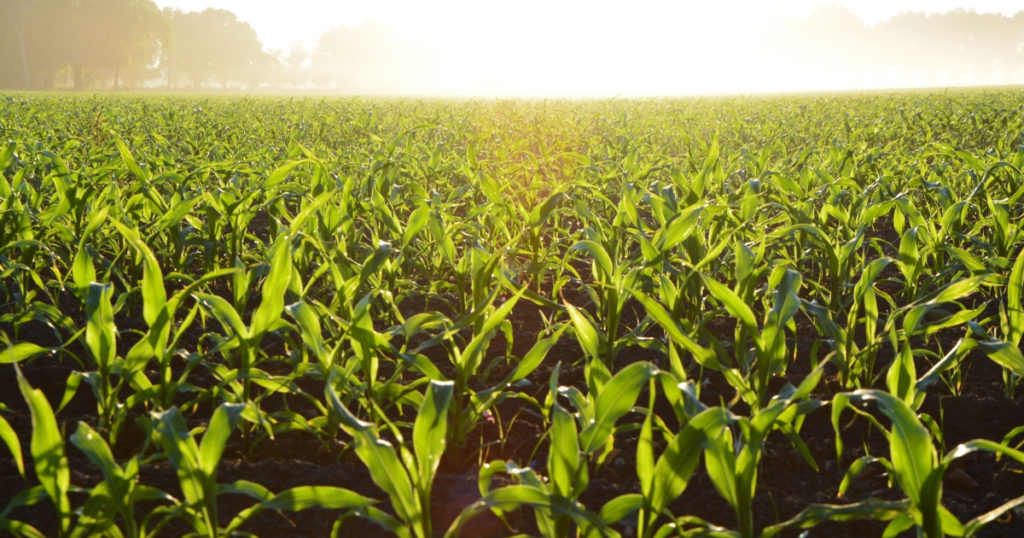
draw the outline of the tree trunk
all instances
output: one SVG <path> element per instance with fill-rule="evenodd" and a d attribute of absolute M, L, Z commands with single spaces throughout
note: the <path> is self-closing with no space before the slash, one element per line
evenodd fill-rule
<path fill-rule="evenodd" d="M 20 54 L 23 74 L 24 88 L 26 90 L 30 89 L 30 78 L 24 39 L 24 29 L 17 34 L 20 48 Z"/>
<path fill-rule="evenodd" d="M 32 4 L 31 2 L 27 2 L 24 11 L 20 30 L 17 34 L 17 36 L 19 43 L 24 83 L 24 89 L 30 89 L 30 79 L 25 42 L 25 32 Z"/>
<path fill-rule="evenodd" d="M 82 89 L 82 67 L 78 62 L 73 65 L 73 90 L 78 91 Z"/>

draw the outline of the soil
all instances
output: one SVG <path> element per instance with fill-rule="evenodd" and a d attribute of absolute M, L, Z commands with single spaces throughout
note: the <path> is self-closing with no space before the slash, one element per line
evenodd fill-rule
<path fill-rule="evenodd" d="M 799 433 L 820 469 L 808 465 L 787 438 L 776 432 L 767 437 L 753 509 L 757 528 L 787 520 L 814 503 L 841 504 L 871 498 L 898 500 L 904 496 L 888 482 L 882 466 L 872 464 L 855 479 L 843 499 L 837 496 L 839 484 L 852 461 L 866 454 L 888 457 L 888 446 L 883 434 L 849 412 L 843 415 L 841 430 L 844 448 L 838 461 L 828 405 L 809 414 Z M 327 485 L 347 488 L 382 501 L 377 507 L 390 512 L 386 495 L 373 484 L 368 472 L 340 437 L 326 441 L 305 430 L 280 434 L 273 438 L 233 436 L 219 465 L 218 482 L 254 481 L 275 492 L 301 485 Z M 542 469 L 547 456 L 546 420 L 522 398 L 508 398 L 478 424 L 463 450 L 447 452 L 434 483 L 432 505 L 434 530 L 445 530 L 463 508 L 478 499 L 477 476 L 480 464 L 501 459 Z M 967 440 L 982 438 L 1000 441 L 1013 428 L 1024 425 L 1024 395 L 1006 398 L 1000 367 L 978 352 L 965 358 L 962 380 L 955 395 L 944 382 L 933 385 L 921 409 L 943 427 L 942 453 Z M 1024 493 L 1024 466 L 984 453 L 973 453 L 957 460 L 947 473 L 943 493 L 943 504 L 964 522 Z M 17 386 L 13 365 L 1 365 L 0 370 L 0 400 L 9 410 L 3 413 L 21 439 L 29 481 L 22 480 L 7 449 L 0 449 L 0 508 L 19 492 L 35 483 L 30 454 L 31 418 Z M 590 482 L 580 501 L 595 513 L 606 502 L 621 494 L 640 491 L 635 472 L 636 429 L 619 435 L 614 450 L 602 465 L 590 467 Z M 264 536 L 329 536 L 341 511 L 311 509 L 296 513 L 265 511 L 253 517 L 243 529 Z M 555 365 L 560 365 L 559 383 L 586 389 L 580 349 L 566 336 L 517 390 L 542 403 Z M 732 508 L 719 496 L 705 472 L 699 469 L 684 492 L 669 508 L 675 515 L 691 514 L 724 528 L 738 528 Z M 56 409 L 64 392 L 66 380 L 77 365 L 70 359 L 39 358 L 20 367 L 31 385 L 42 390 Z M 489 513 L 478 515 L 463 531 L 464 536 L 506 536 L 518 533 L 538 533 L 532 513 L 520 509 L 501 520 Z M 96 404 L 85 382 L 57 417 L 67 439 L 79 421 L 96 425 Z M 522 302 L 511 317 L 517 336 L 514 354 L 521 356 L 543 328 L 542 308 Z M 869 521 L 827 522 L 810 530 L 809 536 L 857 537 L 881 535 L 886 523 Z M 155 458 L 141 467 L 140 481 L 181 499 L 176 474 L 165 458 Z M 103 479 L 99 470 L 70 442 L 66 444 L 73 486 L 88 489 Z M 30 523 L 50 537 L 58 533 L 52 505 L 47 501 L 14 510 L 9 517 Z M 1024 512 L 1011 512 L 982 530 L 981 537 L 1024 537 Z M 145 448 L 145 433 L 129 418 L 114 450 L 119 462 Z M 704 372 L 701 400 L 714 405 L 732 400 L 735 392 L 714 372 Z M 364 519 L 350 517 L 340 527 L 340 536 L 388 536 L 385 531 Z M 319 413 L 306 398 L 292 397 L 266 400 L 266 410 L 285 408 L 308 417 Z M 638 360 L 664 366 L 664 358 L 654 351 L 628 347 L 618 354 L 616 369 Z M 219 496 L 219 512 L 224 523 L 253 501 L 240 495 Z M 826 401 L 838 390 L 834 372 L 828 372 L 813 397 Z M 186 414 L 190 426 L 202 424 L 209 418 L 210 406 L 196 405 Z M 480 387 L 501 378 L 511 366 L 498 363 L 487 378 L 474 380 Z M 216 383 L 202 367 L 193 370 L 189 381 L 203 387 Z M 794 362 L 782 382 L 798 383 L 809 368 Z M 299 388 L 315 397 L 323 394 L 322 382 L 303 379 Z M 162 530 L 161 535 L 177 536 L 190 530 L 177 519 Z M 505 344 L 500 333 L 491 346 L 492 356 L 505 352 Z M 42 342 L 54 335 L 44 331 L 38 335 L 24 334 L 23 339 Z M 658 413 L 672 425 L 667 403 L 659 401 Z M 86 499 L 82 490 L 72 494 L 72 506 L 78 506 Z M 630 413 L 621 422 L 640 422 L 640 415 Z M 798 324 L 799 332 L 814 331 L 805 320 Z M 431 356 L 444 372 L 444 356 Z M 627 536 L 635 530 L 621 524 L 617 528 Z M 142 505 L 140 515 L 153 507 Z M 727 321 L 722 331 L 732 333 Z M 922 362 L 919 373 L 929 366 Z"/>

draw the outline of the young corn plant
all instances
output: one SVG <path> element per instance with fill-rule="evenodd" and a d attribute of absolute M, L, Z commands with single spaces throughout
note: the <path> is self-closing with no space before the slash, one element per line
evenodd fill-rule
<path fill-rule="evenodd" d="M 432 536 L 431 507 L 430 497 L 435 474 L 445 449 L 449 406 L 453 397 L 454 382 L 449 381 L 431 381 L 422 398 L 412 429 L 412 450 L 408 448 L 400 431 L 391 423 L 383 427 L 360 420 L 347 409 L 329 382 L 325 389 L 327 401 L 340 420 L 340 427 L 353 438 L 354 450 L 369 470 L 374 483 L 388 494 L 398 519 L 380 513 L 374 517 L 374 521 L 400 537 L 428 538 Z M 395 445 L 383 438 L 389 432 L 395 440 Z"/>
<path fill-rule="evenodd" d="M 104 479 L 89 491 L 89 496 L 78 513 L 78 519 L 72 536 L 120 535 L 131 538 L 155 535 L 167 522 L 169 518 L 163 509 L 151 510 L 140 522 L 136 516 L 137 504 L 143 502 L 161 502 L 165 507 L 178 501 L 158 488 L 139 483 L 139 470 L 143 460 L 142 455 L 146 449 L 131 457 L 123 466 L 117 463 L 110 447 L 101 435 L 84 422 L 79 422 L 77 429 L 70 439 L 71 443 L 84 453 L 92 463 L 100 469 Z M 152 518 L 159 518 L 151 529 L 149 523 Z"/>
<path fill-rule="evenodd" d="M 886 322 L 884 329 L 895 355 L 893 362 L 886 371 L 886 383 L 891 393 L 917 408 L 925 395 L 916 391 L 914 385 L 916 376 L 911 339 L 918 335 L 930 336 L 944 329 L 963 326 L 974 327 L 978 324 L 973 320 L 985 310 L 985 305 L 972 309 L 962 308 L 949 314 L 945 309 L 950 305 L 960 306 L 958 302 L 969 296 L 990 279 L 990 275 L 982 274 L 957 280 L 923 296 L 891 313 Z M 897 330 L 897 322 L 902 322 L 902 331 Z M 945 314 L 945 316 L 934 316 L 935 311 Z"/>
<path fill-rule="evenodd" d="M 585 343 L 581 342 L 581 346 L 592 347 L 596 345 L 597 351 L 596 357 L 609 369 L 613 368 L 616 355 L 631 340 L 619 337 L 620 323 L 626 299 L 630 296 L 625 290 L 635 287 L 642 268 L 624 269 L 625 262 L 614 262 L 613 253 L 617 250 L 625 249 L 624 245 L 613 245 L 610 252 L 603 244 L 587 238 L 576 243 L 571 249 L 586 251 L 593 259 L 592 266 L 593 284 L 585 288 L 596 310 L 594 319 L 566 302 L 576 328 L 578 339 L 593 340 L 589 334 L 580 335 L 580 331 L 596 334 L 597 340 Z M 598 329 L 588 329 L 584 324 Z"/>
<path fill-rule="evenodd" d="M 251 401 L 252 369 L 256 362 L 260 342 L 269 331 L 283 327 L 284 297 L 292 274 L 290 245 L 291 241 L 290 236 L 286 235 L 277 240 L 271 254 L 270 270 L 262 290 L 262 301 L 253 314 L 248 326 L 242 321 L 242 317 L 228 301 L 217 295 L 199 292 L 193 293 L 202 306 L 208 311 L 225 327 L 230 327 L 232 336 L 219 344 L 216 349 L 227 354 L 237 348 L 237 363 L 229 374 L 235 380 L 229 384 L 235 389 L 237 400 L 242 403 Z"/>
<path fill-rule="evenodd" d="M 228 440 L 240 418 L 244 405 L 225 403 L 216 408 L 199 444 L 187 427 L 180 411 L 175 407 L 153 414 L 153 431 L 159 434 L 159 442 L 177 474 L 185 503 L 177 507 L 173 514 L 186 520 L 199 536 L 214 538 L 223 535 L 219 525 L 217 497 L 219 493 L 216 477 L 218 466 Z"/>
<path fill-rule="evenodd" d="M 875 360 L 886 335 L 879 332 L 885 320 L 881 318 L 878 303 L 879 296 L 894 307 L 891 297 L 874 286 L 882 272 L 893 261 L 884 257 L 874 260 L 865 267 L 853 289 L 852 303 L 846 314 L 845 324 L 841 319 L 835 319 L 834 311 L 814 302 L 803 301 L 803 306 L 812 317 L 820 332 L 830 338 L 832 350 L 830 360 L 839 370 L 840 382 L 843 387 L 852 388 L 866 380 L 875 379 Z M 863 340 L 858 339 L 858 335 L 863 335 Z"/>
<path fill-rule="evenodd" d="M 134 249 L 142 260 L 142 278 L 139 284 L 140 294 L 142 298 L 142 313 L 148 329 L 141 339 L 127 352 L 122 363 L 121 375 L 130 382 L 135 393 L 128 397 L 127 407 L 131 408 L 140 403 L 153 403 L 157 409 L 168 409 L 181 388 L 185 385 L 191 368 L 187 368 L 175 379 L 171 363 L 178 343 L 192 324 L 199 311 L 199 304 L 190 307 L 183 320 L 175 326 L 178 311 L 190 296 L 207 283 L 240 272 L 233 268 L 214 270 L 195 279 L 183 288 L 168 296 L 163 272 L 155 255 L 141 238 L 137 231 L 115 222 L 114 226 Z M 154 385 L 142 372 L 151 360 L 155 360 L 159 378 Z"/>
<path fill-rule="evenodd" d="M 0 513 L 0 528 L 12 533 L 26 536 L 41 537 L 45 535 L 30 524 L 9 518 L 10 512 L 18 507 L 32 505 L 47 499 L 52 503 L 57 524 L 55 530 L 57 537 L 69 536 L 72 529 L 72 511 L 70 499 L 68 495 L 71 490 L 69 465 L 65 449 L 65 444 L 52 408 L 42 391 L 31 386 L 25 378 L 18 365 L 14 364 L 19 389 L 30 411 L 32 422 L 30 449 L 36 476 L 39 484 L 23 490 L 16 495 Z M 0 435 L 15 458 L 19 472 L 24 478 L 24 466 L 19 440 L 7 420 L 0 421 Z"/>
<path fill-rule="evenodd" d="M 177 406 L 153 415 L 154 429 L 167 457 L 176 471 L 184 498 L 183 503 L 150 488 L 137 491 L 140 498 L 168 500 L 173 503 L 154 512 L 162 514 L 165 519 L 175 517 L 183 519 L 191 525 L 197 536 L 216 537 L 236 535 L 242 526 L 254 515 L 263 510 L 283 510 L 298 511 L 313 507 L 345 511 L 342 518 L 349 514 L 359 514 L 374 520 L 380 519 L 387 520 L 388 516 L 372 506 L 375 501 L 346 489 L 328 486 L 299 486 L 274 494 L 260 484 L 244 480 L 228 484 L 218 483 L 216 479 L 218 465 L 229 438 L 241 417 L 243 408 L 241 404 L 224 403 L 216 408 L 198 446 Z M 223 527 L 219 526 L 220 517 L 217 497 L 224 494 L 236 494 L 253 498 L 255 504 L 239 512 Z"/>
<path fill-rule="evenodd" d="M 192 294 L 207 311 L 226 329 L 230 329 L 230 337 L 222 339 L 215 347 L 215 351 L 223 352 L 227 357 L 236 359 L 233 367 L 216 369 L 215 372 L 229 388 L 239 403 L 250 403 L 256 365 L 262 340 L 270 332 L 291 327 L 282 317 L 285 310 L 285 295 L 299 284 L 293 267 L 292 256 L 293 239 L 308 219 L 312 217 L 317 209 L 327 202 L 327 195 L 323 195 L 307 204 L 290 223 L 288 231 L 282 234 L 274 241 L 269 253 L 268 271 L 261 290 L 261 302 L 253 312 L 247 326 L 241 315 L 230 302 L 215 294 L 198 292 Z"/>
<path fill-rule="evenodd" d="M 737 387 L 742 384 L 742 377 L 737 369 L 726 367 L 719 362 L 715 351 L 697 342 L 693 329 L 679 323 L 684 320 L 674 316 L 662 303 L 641 291 L 630 289 L 629 292 L 644 308 L 648 317 L 664 330 L 670 373 L 678 379 L 690 379 L 682 359 L 689 357 L 701 367 L 721 372 L 728 378 L 735 377 L 730 383 Z M 662 290 L 671 288 L 671 282 L 667 279 L 662 279 Z"/>
<path fill-rule="evenodd" d="M 558 387 L 558 366 L 552 374 L 547 406 L 550 420 L 546 481 L 532 469 L 519 467 L 512 463 L 492 462 L 480 470 L 481 501 L 464 509 L 447 533 L 452 536 L 477 512 L 490 508 L 500 513 L 521 506 L 533 507 L 538 527 L 545 536 L 618 536 L 607 526 L 624 516 L 622 500 L 610 502 L 600 516 L 587 510 L 579 501 L 589 482 L 589 462 L 596 459 L 599 465 L 613 448 L 616 422 L 631 410 L 640 392 L 655 373 L 653 366 L 647 363 L 634 363 L 621 371 L 604 385 L 599 395 L 587 397 L 574 388 Z M 501 471 L 516 478 L 520 484 L 490 490 L 491 478 Z M 557 402 L 559 394 L 566 396 L 577 410 L 576 416 Z"/>
<path fill-rule="evenodd" d="M 774 289 L 774 305 L 765 315 L 763 327 L 759 327 L 752 309 L 746 304 L 735 291 L 704 274 L 703 279 L 709 291 L 726 309 L 730 314 L 739 320 L 735 345 L 741 377 L 750 380 L 737 388 L 751 408 L 758 409 L 767 404 L 769 383 L 772 376 L 784 374 L 787 364 L 786 329 L 795 330 L 793 319 L 801 304 L 798 294 L 802 279 L 800 273 L 780 266 L 773 271 L 768 280 L 769 287 Z M 747 338 L 753 339 L 754 348 L 750 354 L 745 348 Z"/>
<path fill-rule="evenodd" d="M 606 518 L 588 510 L 578 501 L 564 497 L 560 492 L 573 489 L 573 484 L 561 482 L 556 486 L 554 480 L 564 481 L 572 478 L 574 473 L 564 474 L 544 480 L 530 467 L 522 468 L 510 462 L 494 461 L 481 468 L 479 479 L 481 499 L 463 509 L 445 534 L 445 538 L 454 538 L 462 535 L 461 530 L 472 518 L 483 511 L 490 510 L 500 517 L 505 513 L 523 507 L 533 508 L 539 528 L 547 536 L 577 536 L 609 538 L 619 538 L 620 534 L 609 526 L 626 514 L 612 506 Z M 490 489 L 493 477 L 499 473 L 505 473 L 515 478 L 520 483 Z M 560 437 L 559 441 L 568 452 L 572 445 L 569 437 Z M 567 430 L 560 430 L 560 435 L 567 436 Z"/>
<path fill-rule="evenodd" d="M 673 531 L 695 525 L 706 530 L 710 525 L 694 517 L 687 518 L 685 522 L 677 520 L 668 510 L 668 505 L 683 493 L 699 464 L 707 432 L 717 431 L 729 424 L 732 419 L 728 411 L 721 407 L 706 408 L 691 416 L 678 432 L 673 434 L 653 412 L 657 385 L 653 377 L 649 382 L 649 400 L 637 447 L 637 477 L 640 483 L 641 493 L 627 493 L 608 502 L 601 510 L 602 519 L 608 523 L 620 521 L 630 513 L 637 512 L 637 536 L 644 538 L 670 535 Z M 654 424 L 656 420 L 664 432 L 667 443 L 659 456 L 655 459 Z M 686 390 L 687 383 L 681 383 L 679 388 Z M 687 405 L 676 402 L 677 408 Z M 699 401 L 692 397 L 690 404 Z M 669 520 L 659 525 L 659 520 Z M 681 399 L 683 391 L 678 391 Z"/>
<path fill-rule="evenodd" d="M 556 403 L 555 395 L 564 395 L 576 410 L 575 416 L 580 430 L 579 434 L 580 448 L 587 461 L 593 461 L 600 466 L 614 448 L 616 425 L 619 420 L 633 409 L 633 405 L 647 382 L 658 370 L 648 362 L 637 362 L 625 367 L 606 380 L 599 376 L 592 376 L 588 383 L 588 391 L 585 395 L 575 387 L 557 387 L 558 369 L 552 375 L 552 390 L 544 407 L 549 407 Z"/>
<path fill-rule="evenodd" d="M 530 403 L 534 400 L 506 389 L 513 384 L 525 378 L 541 364 L 568 326 L 562 325 L 553 329 L 552 334 L 539 338 L 524 356 L 516 362 L 516 367 L 508 374 L 496 383 L 478 390 L 466 388 L 466 398 L 454 397 L 450 413 L 452 418 L 453 432 L 449 437 L 451 449 L 455 454 L 464 447 L 468 435 L 484 416 L 505 399 L 511 397 L 526 398 Z M 463 352 L 477 352 L 467 347 Z"/>
<path fill-rule="evenodd" d="M 807 448 L 799 437 L 799 427 L 806 415 L 821 406 L 821 402 L 806 398 L 817 385 L 823 370 L 819 367 L 800 383 L 799 388 L 788 385 L 765 406 L 753 412 L 750 417 L 734 416 L 731 421 L 741 434 L 734 438 L 732 425 L 720 426 L 712 423 L 704 432 L 705 466 L 714 487 L 733 509 L 739 524 L 739 536 L 749 538 L 754 536 L 753 500 L 756 490 L 758 472 L 765 438 L 772 430 L 779 429 L 795 444 L 808 463 L 817 468 Z"/>
<path fill-rule="evenodd" d="M 954 460 L 972 452 L 985 451 L 1008 457 L 1024 464 L 1024 452 L 1011 448 L 1005 444 L 983 439 L 977 439 L 959 445 L 942 457 L 936 449 L 931 434 L 912 409 L 904 400 L 881 390 L 863 389 L 854 392 L 837 394 L 832 400 L 832 421 L 836 434 L 837 457 L 843 448 L 839 424 L 842 412 L 848 408 L 869 420 L 874 427 L 885 433 L 890 447 L 889 458 L 866 456 L 854 461 L 840 486 L 839 495 L 843 495 L 854 477 L 869 463 L 877 462 L 884 466 L 892 479 L 907 496 L 906 509 L 894 512 L 890 510 L 874 511 L 878 506 L 870 500 L 864 506 L 850 505 L 845 508 L 850 515 L 862 510 L 860 517 L 880 517 L 890 522 L 885 531 L 885 536 L 894 536 L 911 528 L 916 528 L 919 534 L 931 538 L 946 536 L 973 536 L 985 525 L 1024 503 L 1024 496 L 1013 499 L 997 508 L 964 524 L 942 505 L 942 483 L 946 471 Z M 857 408 L 870 402 L 875 403 L 880 411 L 891 421 L 891 428 L 886 429 L 870 412 Z"/>
<path fill-rule="evenodd" d="M 1005 393 L 1008 398 L 1013 398 L 1016 386 L 1024 376 L 1024 357 L 1021 353 L 1020 346 L 1024 330 L 1024 251 L 1022 249 L 1013 265 L 1007 283 L 1005 301 L 999 302 L 999 316 L 1001 332 L 1004 340 L 988 339 L 983 341 L 982 348 L 989 356 L 1003 367 Z"/>

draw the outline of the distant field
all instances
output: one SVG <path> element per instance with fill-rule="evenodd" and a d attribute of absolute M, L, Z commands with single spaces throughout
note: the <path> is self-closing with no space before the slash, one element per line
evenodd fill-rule
<path fill-rule="evenodd" d="M 1024 536 L 1024 354 L 1024 89 L 662 100 L 481 101 L 0 94 L 0 474 L 0 531 L 20 536 L 316 536 L 337 535 L 754 536 L 872 536 L 910 531 L 925 536 Z"/>

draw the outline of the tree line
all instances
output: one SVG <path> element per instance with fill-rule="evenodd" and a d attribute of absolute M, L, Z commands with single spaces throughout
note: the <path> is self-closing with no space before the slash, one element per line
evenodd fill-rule
<path fill-rule="evenodd" d="M 45 90 L 70 88 L 78 90 L 152 88 L 195 90 L 216 88 L 237 89 L 317 89 L 364 93 L 387 92 L 426 93 L 444 91 L 458 68 L 457 53 L 448 42 L 405 38 L 388 26 L 371 22 L 354 27 L 338 27 L 324 33 L 310 52 L 298 46 L 289 51 L 267 52 L 253 28 L 230 11 L 215 9 L 193 12 L 158 8 L 152 0 L 1 0 L 0 5 L 0 88 Z M 751 73 L 771 71 L 816 88 L 815 81 L 827 77 L 835 87 L 1024 83 L 1024 11 L 1012 17 L 958 10 L 942 14 L 902 13 L 872 27 L 844 8 L 825 5 L 803 18 L 760 29 L 758 49 L 749 54 L 719 58 Z M 595 50 L 615 36 L 591 35 Z M 681 35 L 678 45 L 680 58 L 688 47 Z M 722 28 L 722 40 L 730 39 L 728 28 Z M 587 43 L 579 43 L 576 52 L 588 50 Z"/>
<path fill-rule="evenodd" d="M 25 89 L 46 89 L 69 87 L 80 90 L 99 88 L 119 89 L 139 87 L 160 80 L 168 87 L 236 84 L 246 86 L 259 84 L 276 61 L 263 47 L 255 31 L 229 11 L 213 9 L 197 12 L 161 10 L 150 0 L 3 0 L 0 7 L 0 87 Z"/>
<path fill-rule="evenodd" d="M 1024 83 L 1024 11 L 1008 16 L 958 9 L 943 13 L 929 14 L 905 11 L 870 27 L 847 9 L 833 5 L 818 7 L 809 17 L 781 29 L 780 34 L 799 36 L 778 47 L 778 53 L 792 59 L 788 68 L 807 76 L 831 76 L 841 83 L 855 84 L 859 80 L 873 80 L 876 86 L 932 86 Z"/>

